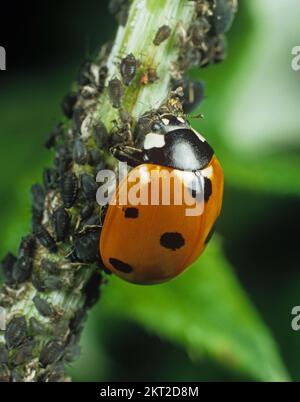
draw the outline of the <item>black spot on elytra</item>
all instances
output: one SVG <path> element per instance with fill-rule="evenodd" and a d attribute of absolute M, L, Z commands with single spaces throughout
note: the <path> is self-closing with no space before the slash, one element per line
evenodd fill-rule
<path fill-rule="evenodd" d="M 125 263 L 120 260 L 114 258 L 110 258 L 109 261 L 112 266 L 117 270 L 124 273 L 130 273 L 134 270 L 133 269 L 130 265 Z"/>
<path fill-rule="evenodd" d="M 160 241 L 161 246 L 166 247 L 164 248 L 170 249 L 174 251 L 184 246 L 185 242 L 184 238 L 183 237 L 180 233 L 175 232 L 171 233 L 165 233 L 161 236 Z"/>
<path fill-rule="evenodd" d="M 134 219 L 138 218 L 139 212 L 140 211 L 136 208 L 132 207 L 130 208 L 126 208 L 124 212 L 125 212 L 125 218 Z"/>
<path fill-rule="evenodd" d="M 215 222 L 210 230 L 210 231 L 207 236 L 205 240 L 205 245 L 209 243 L 209 242 L 213 236 L 216 230 L 216 222 Z"/>
<path fill-rule="evenodd" d="M 209 199 L 212 193 L 212 184 L 210 179 L 206 177 L 204 179 L 204 200 L 207 202 Z"/>

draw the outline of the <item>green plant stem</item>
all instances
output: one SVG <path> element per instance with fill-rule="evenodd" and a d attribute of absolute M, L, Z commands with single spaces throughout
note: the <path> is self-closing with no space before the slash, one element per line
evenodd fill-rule
<path fill-rule="evenodd" d="M 170 89 L 171 72 L 176 70 L 176 63 L 180 49 L 178 45 L 179 41 L 178 36 L 178 28 L 188 30 L 195 15 L 195 7 L 194 2 L 178 0 L 134 0 L 132 4 L 131 9 L 126 26 L 119 28 L 114 45 L 108 60 L 108 67 L 109 71 L 108 80 L 115 77 L 120 78 L 120 71 L 119 67 L 121 59 L 132 52 L 140 62 L 139 75 L 148 68 L 152 68 L 156 69 L 159 79 L 154 83 L 150 85 L 140 85 L 138 78 L 126 91 L 124 97 L 123 105 L 132 115 L 136 119 L 147 111 L 159 108 L 162 103 L 167 99 Z M 113 120 L 117 117 L 117 110 L 112 109 L 106 93 L 100 99 L 95 118 L 100 117 L 107 125 L 110 129 Z M 171 36 L 159 46 L 155 46 L 153 42 L 155 35 L 159 28 L 165 24 L 169 25 L 171 29 Z"/>

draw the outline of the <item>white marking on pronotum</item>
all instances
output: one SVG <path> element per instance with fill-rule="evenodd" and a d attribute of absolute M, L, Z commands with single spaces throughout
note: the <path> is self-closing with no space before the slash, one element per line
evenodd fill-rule
<path fill-rule="evenodd" d="M 163 148 L 161 147 L 165 146 L 165 139 L 163 135 L 151 133 L 146 135 L 144 145 L 144 149 L 149 150 L 147 149 L 158 148 Z"/>
<path fill-rule="evenodd" d="M 162 121 L 165 125 L 169 125 L 170 121 L 169 119 L 165 118 L 163 118 Z"/>
<path fill-rule="evenodd" d="M 185 123 L 187 122 L 181 117 L 177 117 L 177 119 L 179 122 L 184 124 Z"/>
<path fill-rule="evenodd" d="M 213 168 L 214 167 L 210 166 L 206 168 L 202 170 L 201 169 L 202 176 L 206 177 L 210 179 L 212 177 L 213 173 Z"/>

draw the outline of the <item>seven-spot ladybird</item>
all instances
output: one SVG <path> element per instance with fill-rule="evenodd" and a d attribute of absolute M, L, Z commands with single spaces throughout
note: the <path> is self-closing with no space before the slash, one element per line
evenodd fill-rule
<path fill-rule="evenodd" d="M 136 148 L 124 145 L 112 149 L 112 153 L 121 161 L 127 161 L 133 168 L 127 176 L 119 184 L 113 199 L 117 203 L 110 202 L 105 218 L 100 239 L 100 253 L 105 267 L 123 279 L 137 284 L 157 284 L 173 278 L 182 272 L 196 260 L 204 250 L 221 210 L 223 191 L 223 175 L 221 167 L 211 147 L 204 138 L 193 129 L 184 118 L 168 114 L 153 119 L 148 131 L 139 130 L 135 142 Z M 161 197 L 167 178 L 166 172 L 173 175 L 190 195 L 177 205 L 175 201 L 177 187 L 171 185 L 169 193 L 170 200 L 169 205 L 163 205 L 161 198 L 155 204 L 151 198 L 154 177 L 158 177 L 158 193 Z M 127 189 L 127 195 L 137 185 L 131 177 L 139 177 L 139 196 L 145 189 L 146 202 L 138 205 L 129 200 L 123 206 L 118 203 L 118 197 Z M 199 203 L 201 190 L 203 199 L 201 214 L 186 214 L 192 202 Z M 143 128 L 145 119 L 143 116 Z"/>

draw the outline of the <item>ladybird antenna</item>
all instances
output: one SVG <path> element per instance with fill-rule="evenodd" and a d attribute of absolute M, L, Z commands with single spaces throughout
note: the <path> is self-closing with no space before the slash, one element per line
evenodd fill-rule
<path fill-rule="evenodd" d="M 204 115 L 201 113 L 200 113 L 196 115 L 187 114 L 187 117 L 190 119 L 204 119 Z"/>

